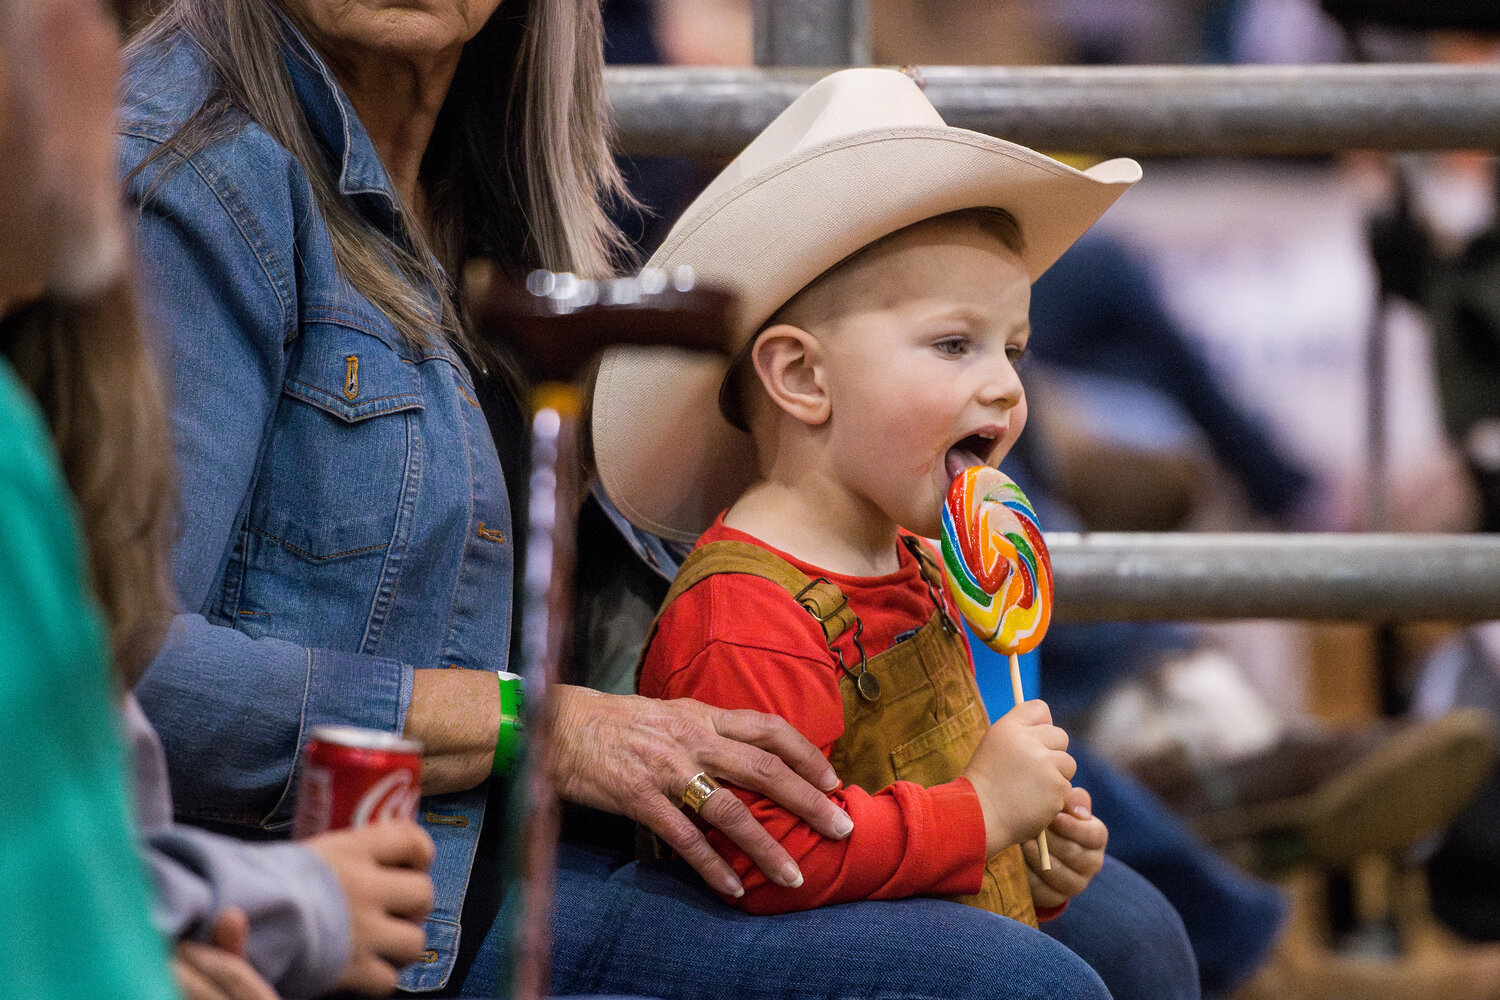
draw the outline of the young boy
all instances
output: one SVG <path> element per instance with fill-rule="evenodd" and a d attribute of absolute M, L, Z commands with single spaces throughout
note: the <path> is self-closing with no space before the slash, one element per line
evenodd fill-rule
<path fill-rule="evenodd" d="M 702 533 L 675 580 L 645 651 L 639 678 L 640 693 L 779 713 L 827 753 L 845 786 L 833 795 L 850 814 L 855 830 L 845 841 L 826 841 L 776 804 L 736 791 L 800 866 L 803 881 L 790 888 L 772 883 L 716 831 L 709 834 L 745 882 L 741 908 L 767 914 L 857 899 L 949 895 L 1026 922 L 1054 915 L 1102 868 L 1106 833 L 1083 790 L 1069 788 L 1074 765 L 1044 703 L 1028 701 L 989 726 L 975 686 L 969 653 L 924 537 L 936 537 L 949 481 L 970 464 L 998 464 L 1023 428 L 1026 403 L 1014 365 L 1026 347 L 1030 283 L 1140 175 L 1136 163 L 1117 159 L 1082 174 L 1021 147 L 945 125 L 911 80 L 891 70 L 849 70 L 827 77 L 792 104 L 691 206 L 650 264 L 669 270 L 686 265 L 738 295 L 733 365 L 664 352 L 615 351 L 600 366 L 592 425 L 602 485 L 622 513 L 640 528 L 680 541 Z M 1019 851 L 1046 827 L 1053 865 L 1042 871 L 1034 845 Z"/>

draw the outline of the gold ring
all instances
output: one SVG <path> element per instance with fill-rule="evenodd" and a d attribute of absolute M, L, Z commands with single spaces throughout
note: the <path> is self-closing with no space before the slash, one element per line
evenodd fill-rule
<path fill-rule="evenodd" d="M 683 804 L 689 806 L 696 812 L 700 811 L 706 801 L 720 786 L 715 780 L 704 772 L 699 772 L 690 779 L 682 795 Z"/>

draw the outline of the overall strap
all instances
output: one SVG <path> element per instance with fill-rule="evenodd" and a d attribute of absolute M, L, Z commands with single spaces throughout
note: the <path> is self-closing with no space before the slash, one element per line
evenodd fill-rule
<path fill-rule="evenodd" d="M 768 580 L 780 586 L 822 626 L 826 642 L 831 646 L 838 637 L 855 622 L 855 616 L 843 594 L 835 585 L 823 578 L 813 581 L 785 560 L 757 545 L 733 540 L 721 540 L 696 548 L 683 563 L 662 605 L 662 612 L 680 595 L 710 576 L 726 573 L 748 574 Z"/>
<path fill-rule="evenodd" d="M 941 595 L 945 585 L 942 567 L 928 545 L 915 536 L 903 533 L 899 538 L 918 563 L 920 573 L 928 589 L 929 596 L 934 604 L 945 632 L 955 636 L 960 632 L 957 624 L 950 615 Z"/>
<path fill-rule="evenodd" d="M 930 586 L 941 588 L 944 582 L 940 563 L 928 545 L 915 536 L 903 533 L 899 538 L 918 563 L 921 575 L 926 583 Z"/>
<path fill-rule="evenodd" d="M 694 586 L 711 576 L 727 573 L 747 574 L 765 579 L 780 586 L 820 624 L 827 644 L 832 650 L 836 640 L 849 628 L 858 624 L 857 617 L 838 587 L 823 577 L 813 581 L 787 561 L 757 545 L 735 540 L 722 540 L 708 543 L 694 550 L 683 562 L 649 630 L 636 673 L 638 682 L 645 651 L 654 639 L 661 617 L 675 600 Z"/>

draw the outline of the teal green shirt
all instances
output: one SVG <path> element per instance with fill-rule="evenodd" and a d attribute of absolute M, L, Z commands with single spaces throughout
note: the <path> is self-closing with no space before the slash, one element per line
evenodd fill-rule
<path fill-rule="evenodd" d="M 0 926 L 6 929 L 5 947 L 0 948 L 0 990 L 7 996 L 39 1000 L 103 997 L 128 1000 L 176 998 L 163 942 L 149 922 L 147 879 L 135 848 L 124 758 L 112 701 L 104 625 L 89 593 L 72 504 L 41 416 L 9 366 L 0 360 Z"/>

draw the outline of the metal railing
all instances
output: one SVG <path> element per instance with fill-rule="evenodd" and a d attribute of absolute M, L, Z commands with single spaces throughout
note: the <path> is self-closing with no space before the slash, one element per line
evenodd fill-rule
<path fill-rule="evenodd" d="M 1500 150 L 1500 67 L 1414 65 L 1032 67 L 921 67 L 929 97 L 947 122 L 1040 149 L 1139 156 L 1204 155 L 1328 154 L 1350 149 L 1411 150 L 1464 148 Z M 765 68 L 612 67 L 606 72 L 621 151 L 633 155 L 674 155 L 727 158 L 735 154 L 827 69 Z"/>
<path fill-rule="evenodd" d="M 1500 535 L 1312 534 L 1213 534 L 1047 533 L 1057 593 L 1056 614 L 1060 620 L 1171 620 L 1271 618 L 1381 622 L 1430 620 L 1462 622 L 1500 618 Z"/>

